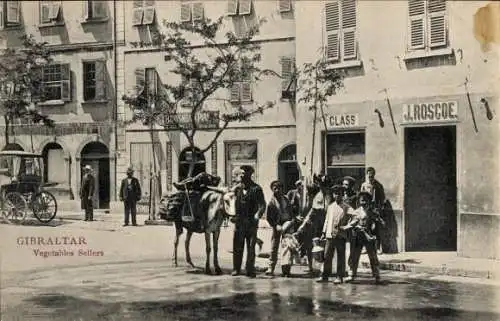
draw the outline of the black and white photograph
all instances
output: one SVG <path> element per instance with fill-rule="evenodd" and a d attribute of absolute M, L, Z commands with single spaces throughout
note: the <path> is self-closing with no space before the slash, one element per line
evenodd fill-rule
<path fill-rule="evenodd" d="M 500 0 L 64 0 L 60 1 L 0 1 L 0 321 L 213 321 L 301 320 L 500 321 L 500 51 Z"/>

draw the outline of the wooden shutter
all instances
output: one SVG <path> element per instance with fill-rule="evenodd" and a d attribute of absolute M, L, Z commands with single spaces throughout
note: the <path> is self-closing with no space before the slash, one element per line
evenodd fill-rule
<path fill-rule="evenodd" d="M 144 68 L 137 68 L 134 73 L 135 75 L 135 83 L 136 95 L 138 96 L 142 94 L 145 88 L 145 79 L 146 77 Z"/>
<path fill-rule="evenodd" d="M 12 24 L 19 24 L 20 22 L 20 1 L 7 1 L 7 16 L 6 14 L 7 19 L 7 23 Z"/>
<path fill-rule="evenodd" d="M 58 20 L 60 14 L 61 8 L 61 3 L 57 1 L 53 1 L 50 6 L 49 15 L 49 20 L 54 21 Z"/>
<path fill-rule="evenodd" d="M 96 97 L 94 97 L 98 100 L 106 100 L 107 98 L 107 73 L 106 62 L 102 60 L 95 62 L 95 66 L 96 88 Z"/>
<path fill-rule="evenodd" d="M 155 7 L 153 6 L 146 6 L 144 9 L 144 13 L 143 24 L 148 25 L 152 24 L 154 23 L 155 13 Z"/>
<path fill-rule="evenodd" d="M 338 1 L 328 1 L 325 6 L 325 18 L 327 42 L 326 51 L 326 59 L 334 61 L 338 61 L 340 57 L 339 50 L 339 40 L 340 18 L 340 10 Z"/>
<path fill-rule="evenodd" d="M 186 2 L 182 2 L 181 5 L 181 10 L 180 14 L 181 16 L 180 18 L 181 22 L 190 22 L 191 20 L 191 4 Z"/>
<path fill-rule="evenodd" d="M 3 29 L 5 27 L 4 16 L 4 6 L 5 2 L 1 1 L 0 4 L 0 29 Z"/>
<path fill-rule="evenodd" d="M 192 8 L 193 12 L 192 11 L 193 21 L 199 21 L 203 20 L 204 16 L 204 7 L 202 2 L 196 2 L 192 4 Z"/>
<path fill-rule="evenodd" d="M 342 0 L 342 13 L 341 11 L 342 18 L 342 59 L 355 59 L 357 56 L 357 47 L 356 26 L 357 22 L 356 9 L 356 0 Z"/>
<path fill-rule="evenodd" d="M 409 6 L 409 49 L 413 50 L 417 49 L 421 49 L 425 48 L 425 40 L 426 36 L 425 27 L 425 0 L 409 0 L 408 4 Z"/>
<path fill-rule="evenodd" d="M 89 11 L 91 5 L 92 7 L 92 1 L 88 0 L 84 1 L 83 2 L 83 9 L 82 7 L 83 16 L 82 14 L 84 21 L 89 20 L 90 16 L 88 15 L 90 14 Z"/>
<path fill-rule="evenodd" d="M 278 0 L 278 6 L 279 12 L 281 12 L 282 13 L 291 11 L 291 1 L 293 0 Z"/>
<path fill-rule="evenodd" d="M 227 14 L 230 15 L 235 15 L 237 14 L 238 4 L 238 0 L 228 0 L 227 7 Z"/>
<path fill-rule="evenodd" d="M 429 43 L 429 47 L 432 48 L 446 46 L 447 42 L 446 25 L 446 1 L 442 0 L 429 0 L 427 3 L 428 21 Z"/>
<path fill-rule="evenodd" d="M 232 86 L 230 90 L 230 101 L 233 102 L 239 102 L 240 100 L 240 90 L 241 86 L 239 82 L 235 82 Z"/>
<path fill-rule="evenodd" d="M 61 64 L 61 100 L 66 101 L 71 101 L 71 73 L 70 64 Z"/>
<path fill-rule="evenodd" d="M 106 1 L 94 0 L 92 2 L 91 0 L 92 10 L 92 18 L 96 19 L 100 19 L 107 18 L 107 3 Z"/>
<path fill-rule="evenodd" d="M 252 0 L 238 0 L 239 2 L 239 9 L 238 14 L 241 15 L 247 15 L 251 13 L 252 4 Z"/>
<path fill-rule="evenodd" d="M 51 3 L 47 1 L 42 1 L 40 4 L 40 23 L 48 23 L 50 22 L 51 8 Z"/>
<path fill-rule="evenodd" d="M 157 93 L 157 82 L 158 76 L 157 72 L 155 68 L 146 68 L 145 71 L 146 82 L 147 88 L 147 94 L 148 102 L 150 103 L 154 102 L 151 100 L 154 99 Z"/>
<path fill-rule="evenodd" d="M 134 26 L 141 25 L 143 21 L 144 11 L 143 4 L 142 0 L 134 0 L 133 3 L 133 18 L 132 23 Z"/>
<path fill-rule="evenodd" d="M 289 57 L 282 57 L 281 60 L 281 67 L 282 87 L 282 91 L 284 91 L 288 90 L 288 89 L 292 75 L 292 59 Z"/>

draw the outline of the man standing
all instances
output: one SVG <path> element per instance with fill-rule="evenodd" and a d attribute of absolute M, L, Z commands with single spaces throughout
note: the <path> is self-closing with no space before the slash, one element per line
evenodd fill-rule
<path fill-rule="evenodd" d="M 293 216 L 296 217 L 302 214 L 303 202 L 304 195 L 303 194 L 303 181 L 299 180 L 295 182 L 295 184 L 296 188 L 289 191 L 286 196 L 290 203 Z"/>
<path fill-rule="evenodd" d="M 233 240 L 233 269 L 232 276 L 240 275 L 245 242 L 247 248 L 246 275 L 252 278 L 256 277 L 255 266 L 255 250 L 259 220 L 263 215 L 265 211 L 266 205 L 263 192 L 261 187 L 253 181 L 251 177 L 254 171 L 252 167 L 247 165 L 240 166 L 241 171 L 237 174 L 236 181 L 241 184 L 236 190 L 236 213 L 235 228 Z"/>
<path fill-rule="evenodd" d="M 334 202 L 328 206 L 325 221 L 323 228 L 322 239 L 326 238 L 325 253 L 325 257 L 322 275 L 318 280 L 318 282 L 328 282 L 328 279 L 332 272 L 332 262 L 336 251 L 337 255 L 337 276 L 333 284 L 338 284 L 343 283 L 343 278 L 345 274 L 346 233 L 342 228 L 348 224 L 349 220 L 349 206 L 343 203 L 343 188 L 339 185 L 332 186 L 332 194 Z"/>
<path fill-rule="evenodd" d="M 345 176 L 342 181 L 342 186 L 344 191 L 343 198 L 343 203 L 349 206 L 354 209 L 358 208 L 357 203 L 357 196 L 355 190 L 354 191 L 355 179 L 350 176 Z M 350 229 L 347 233 L 347 239 L 349 243 L 349 249 L 348 265 L 352 272 L 352 264 L 354 248 L 354 245 L 356 238 Z"/>
<path fill-rule="evenodd" d="M 283 194 L 283 184 L 279 181 L 276 180 L 271 183 L 270 187 L 273 193 L 273 195 L 267 206 L 266 217 L 268 222 L 272 229 L 271 250 L 271 255 L 267 272 L 266 270 L 266 275 L 274 275 L 274 272 L 277 262 L 282 233 L 282 228 L 285 223 L 292 220 L 292 209 L 289 201 Z"/>
<path fill-rule="evenodd" d="M 129 217 L 131 214 L 132 220 L 132 225 L 137 227 L 136 218 L 136 204 L 141 198 L 141 189 L 140 184 L 137 178 L 133 177 L 134 172 L 132 168 L 129 167 L 127 170 L 127 178 L 123 179 L 121 183 L 120 192 L 120 199 L 124 204 L 124 226 L 129 226 Z"/>
<path fill-rule="evenodd" d="M 84 168 L 84 176 L 83 176 L 79 195 L 80 195 L 82 209 L 84 209 L 85 213 L 85 217 L 84 221 L 93 221 L 93 200 L 95 185 L 95 179 L 92 173 L 92 169 L 90 165 L 86 165 Z"/>
<path fill-rule="evenodd" d="M 368 192 L 371 196 L 372 209 L 376 212 L 383 218 L 383 214 L 385 199 L 385 194 L 383 185 L 377 180 L 375 178 L 376 170 L 372 167 L 368 167 L 366 171 L 366 177 L 365 181 L 361 186 L 360 192 Z M 378 222 L 375 226 L 375 235 L 377 236 L 377 240 L 376 247 L 379 254 L 382 254 L 382 250 L 381 241 L 383 232 L 383 228 Z"/>

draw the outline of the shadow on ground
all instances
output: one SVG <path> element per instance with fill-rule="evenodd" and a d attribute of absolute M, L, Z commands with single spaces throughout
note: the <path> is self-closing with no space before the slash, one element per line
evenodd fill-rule
<path fill-rule="evenodd" d="M 467 320 L 483 321 L 498 320 L 500 315 L 487 312 L 469 312 L 447 307 L 400 308 L 374 307 L 348 303 L 338 300 L 314 299 L 310 297 L 299 295 L 292 295 L 284 296 L 276 293 L 258 294 L 251 292 L 222 297 L 203 300 L 184 300 L 180 298 L 170 301 L 146 302 L 127 302 L 105 303 L 94 300 L 82 299 L 62 294 L 39 295 L 29 299 L 27 303 L 33 304 L 36 309 L 24 309 L 24 313 L 19 320 L 95 320 L 181 320 L 185 321 L 226 320 L 252 321 L 257 320 L 298 320 L 305 321 L 329 318 L 340 320 L 403 320 L 407 321 L 426 320 Z"/>

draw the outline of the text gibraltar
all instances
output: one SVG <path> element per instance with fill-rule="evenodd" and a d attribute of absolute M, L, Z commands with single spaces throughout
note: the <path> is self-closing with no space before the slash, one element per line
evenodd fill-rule
<path fill-rule="evenodd" d="M 77 237 L 70 236 L 54 237 L 37 237 L 33 236 L 29 237 L 28 236 L 24 237 L 17 237 L 17 244 L 21 246 L 38 245 L 46 246 L 59 245 L 87 245 L 86 238 L 81 236 Z"/>

